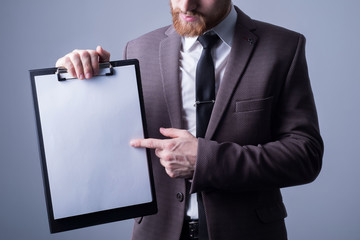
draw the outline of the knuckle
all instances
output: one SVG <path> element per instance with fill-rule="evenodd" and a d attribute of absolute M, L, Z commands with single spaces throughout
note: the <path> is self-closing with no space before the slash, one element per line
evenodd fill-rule
<path fill-rule="evenodd" d="M 172 160 L 172 156 L 170 154 L 166 154 L 163 156 L 161 157 L 165 160 L 163 161 L 170 162 Z"/>
<path fill-rule="evenodd" d="M 73 53 L 69 53 L 67 56 L 69 57 L 70 61 L 74 61 L 72 62 L 77 61 L 79 61 L 77 60 L 81 57 L 80 56 L 78 52 L 71 52 Z"/>
<path fill-rule="evenodd" d="M 176 143 L 173 141 L 167 141 L 169 142 L 165 143 L 165 148 L 169 150 L 171 150 L 175 148 L 176 147 Z"/>
<path fill-rule="evenodd" d="M 63 68 L 64 67 L 69 71 L 73 71 L 74 69 L 73 63 L 72 62 L 69 57 L 65 57 L 63 64 Z"/>
<path fill-rule="evenodd" d="M 176 166 L 175 168 L 174 164 L 169 164 L 169 167 L 167 167 L 171 170 L 170 171 L 174 173 L 176 170 Z"/>
<path fill-rule="evenodd" d="M 97 52 L 95 50 L 89 49 L 85 51 L 87 52 L 87 53 L 92 56 L 95 55 L 97 55 Z"/>
<path fill-rule="evenodd" d="M 148 140 L 146 145 L 150 148 L 154 148 L 154 142 L 150 140 Z"/>
<path fill-rule="evenodd" d="M 70 54 L 68 54 L 64 56 L 63 59 L 64 63 L 72 62 L 71 61 Z"/>
<path fill-rule="evenodd" d="M 96 66 L 99 61 L 99 58 L 97 54 L 96 53 L 94 54 L 90 54 L 90 57 L 91 61 L 95 64 L 96 62 Z"/>
<path fill-rule="evenodd" d="M 88 58 L 89 57 L 89 53 L 86 51 L 80 51 L 79 54 L 81 58 Z"/>

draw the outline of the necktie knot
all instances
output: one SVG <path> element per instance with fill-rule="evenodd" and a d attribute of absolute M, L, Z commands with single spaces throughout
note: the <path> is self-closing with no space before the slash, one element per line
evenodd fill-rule
<path fill-rule="evenodd" d="M 198 37 L 198 41 L 200 42 L 204 49 L 206 49 L 210 48 L 210 49 L 218 42 L 219 38 L 219 37 L 216 33 L 212 32 L 208 32 Z"/>

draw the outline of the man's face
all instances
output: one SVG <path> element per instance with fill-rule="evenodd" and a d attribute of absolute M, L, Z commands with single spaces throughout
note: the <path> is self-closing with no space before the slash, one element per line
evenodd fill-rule
<path fill-rule="evenodd" d="M 191 37 L 198 36 L 217 25 L 221 20 L 223 20 L 230 10 L 231 0 L 170 0 L 171 11 L 173 19 L 173 23 L 176 30 L 180 35 L 185 36 Z"/>

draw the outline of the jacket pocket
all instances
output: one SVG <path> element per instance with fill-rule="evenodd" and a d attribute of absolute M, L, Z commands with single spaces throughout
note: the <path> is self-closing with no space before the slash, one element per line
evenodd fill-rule
<path fill-rule="evenodd" d="M 277 204 L 272 206 L 260 208 L 256 210 L 258 216 L 261 221 L 261 222 L 266 223 L 276 222 L 277 221 L 282 220 L 287 217 L 287 214 L 286 209 L 283 203 L 279 203 Z"/>
<path fill-rule="evenodd" d="M 267 108 L 272 105 L 271 104 L 273 99 L 273 97 L 267 97 L 269 98 L 251 100 L 237 101 L 235 111 L 239 113 L 244 112 L 262 111 L 263 110 Z"/>

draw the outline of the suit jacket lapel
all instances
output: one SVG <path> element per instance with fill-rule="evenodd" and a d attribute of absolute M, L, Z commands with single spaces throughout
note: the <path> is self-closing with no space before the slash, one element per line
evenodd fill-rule
<path fill-rule="evenodd" d="M 247 65 L 253 51 L 256 45 L 257 37 L 251 31 L 255 29 L 255 25 L 252 20 L 237 8 L 236 8 L 238 15 L 234 36 L 233 45 L 229 57 L 226 69 L 220 86 L 216 98 L 216 100 L 206 135 L 206 138 L 211 139 L 213 136 L 224 112 L 239 81 Z"/>
<path fill-rule="evenodd" d="M 182 113 L 181 92 L 179 80 L 179 67 L 178 67 L 180 47 L 181 45 L 181 39 L 180 37 L 172 26 L 164 33 L 169 36 L 160 42 L 160 49 L 159 53 L 161 74 L 163 83 L 164 93 L 165 98 L 170 119 L 172 127 L 177 128 L 182 128 Z"/>

